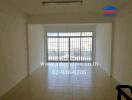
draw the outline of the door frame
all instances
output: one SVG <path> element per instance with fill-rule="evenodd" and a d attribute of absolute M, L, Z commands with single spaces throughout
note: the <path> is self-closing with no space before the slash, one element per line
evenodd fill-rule
<path fill-rule="evenodd" d="M 50 32 L 46 32 L 46 36 L 47 36 L 47 57 L 46 58 L 47 58 L 47 62 L 79 62 L 80 63 L 80 62 L 87 62 L 90 63 L 94 61 L 94 52 L 95 52 L 95 46 L 94 45 L 95 45 L 95 35 L 93 31 L 87 31 L 87 32 L 92 32 L 93 35 L 92 36 L 47 36 L 48 33 Z M 81 38 L 91 37 L 92 38 L 92 60 L 91 61 L 82 61 L 81 59 L 80 61 L 72 61 L 70 60 L 70 38 L 80 38 L 80 40 L 81 40 Z M 50 61 L 48 60 L 48 38 L 68 38 L 68 41 L 69 41 L 69 45 L 68 45 L 69 47 L 68 48 L 69 48 L 69 60 L 68 61 L 61 61 L 58 59 L 58 61 Z M 59 53 L 58 53 L 58 58 L 59 58 Z M 59 33 L 59 32 L 56 32 L 56 33 Z M 81 44 L 81 41 L 80 41 L 80 44 Z M 65 34 L 66 32 L 64 32 Z M 81 52 L 81 50 L 80 51 Z M 80 45 L 81 46 L 81 45 Z M 81 49 L 81 48 L 80 49 Z M 58 51 L 59 52 L 59 51 Z M 80 55 L 81 56 L 81 55 Z"/>

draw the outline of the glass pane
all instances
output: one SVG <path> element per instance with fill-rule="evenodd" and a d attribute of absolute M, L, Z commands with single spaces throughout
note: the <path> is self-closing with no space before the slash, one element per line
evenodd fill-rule
<path fill-rule="evenodd" d="M 64 32 L 59 33 L 59 36 L 80 36 L 80 32 L 66 32 L 68 33 Z"/>
<path fill-rule="evenodd" d="M 48 31 L 47 36 L 58 36 L 58 33 L 50 32 L 49 33 Z"/>
<path fill-rule="evenodd" d="M 70 39 L 66 38 L 59 38 L 59 60 L 62 61 L 69 61 L 69 41 L 68 40 Z"/>
<path fill-rule="evenodd" d="M 84 61 L 92 61 L 92 37 L 84 37 L 86 38 L 81 38 L 81 60 Z"/>
<path fill-rule="evenodd" d="M 56 38 L 48 38 L 48 61 L 58 61 L 58 39 Z"/>
<path fill-rule="evenodd" d="M 81 36 L 93 36 L 93 33 L 91 32 L 81 32 Z"/>
<path fill-rule="evenodd" d="M 70 60 L 73 61 L 80 61 L 80 38 L 70 38 Z"/>

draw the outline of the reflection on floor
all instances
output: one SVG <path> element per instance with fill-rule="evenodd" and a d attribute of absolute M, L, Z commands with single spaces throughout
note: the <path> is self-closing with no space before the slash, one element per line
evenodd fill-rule
<path fill-rule="evenodd" d="M 115 89 L 116 83 L 111 77 L 107 76 L 105 72 L 103 72 L 100 68 L 92 66 L 88 66 L 90 65 L 87 63 L 49 63 L 48 66 L 39 68 L 37 71 L 36 71 L 29 77 L 24 80 L 8 93 L 4 96 L 3 96 L 1 100 L 116 100 L 116 91 Z"/>

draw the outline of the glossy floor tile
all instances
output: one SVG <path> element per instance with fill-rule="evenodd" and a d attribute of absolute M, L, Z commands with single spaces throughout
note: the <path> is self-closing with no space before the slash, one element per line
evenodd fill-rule
<path fill-rule="evenodd" d="M 45 67 L 42 67 L 37 70 L 29 77 L 28 77 L 21 82 L 14 88 L 1 98 L 1 100 L 116 100 L 116 90 L 115 88 L 117 83 L 110 77 L 98 67 L 91 66 L 90 67 L 88 63 L 47 63 L 49 64 Z"/>

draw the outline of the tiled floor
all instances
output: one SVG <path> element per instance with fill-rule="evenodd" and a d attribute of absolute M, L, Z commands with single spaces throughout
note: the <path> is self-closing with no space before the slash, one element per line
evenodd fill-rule
<path fill-rule="evenodd" d="M 8 93 L 4 96 L 3 96 L 1 100 L 116 100 L 116 89 L 115 91 L 116 82 L 98 67 L 93 67 L 86 63 L 85 64 L 77 63 L 49 63 L 47 67 L 42 67 L 40 68 L 36 71 L 29 77 L 24 80 Z"/>

